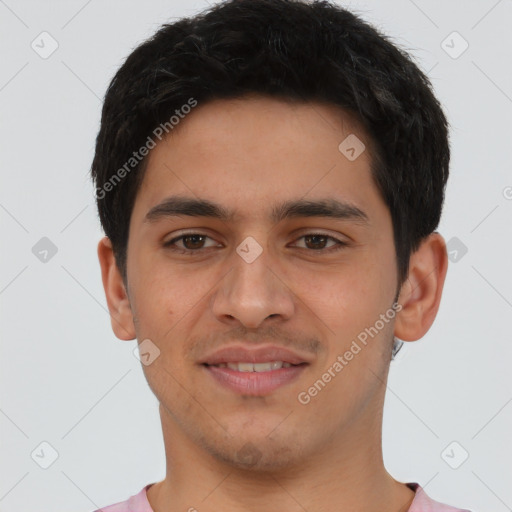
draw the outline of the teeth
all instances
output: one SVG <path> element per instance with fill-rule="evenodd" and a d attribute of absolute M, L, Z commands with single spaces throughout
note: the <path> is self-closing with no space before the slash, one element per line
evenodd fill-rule
<path fill-rule="evenodd" d="M 222 367 L 227 367 L 233 370 L 243 372 L 263 372 L 275 370 L 282 368 L 287 368 L 291 366 L 291 363 L 280 361 L 272 361 L 274 362 L 256 363 L 245 362 L 231 363 L 221 363 L 213 366 Z"/>

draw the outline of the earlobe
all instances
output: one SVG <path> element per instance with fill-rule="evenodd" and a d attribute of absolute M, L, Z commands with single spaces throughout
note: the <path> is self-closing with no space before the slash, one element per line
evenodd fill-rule
<path fill-rule="evenodd" d="M 440 303 L 448 265 L 448 261 L 445 241 L 439 233 L 433 233 L 426 237 L 418 249 L 411 255 L 409 267 L 409 274 L 401 289 L 398 301 L 403 307 L 397 315 L 395 325 L 394 335 L 403 341 L 415 341 L 424 336 L 434 322 Z"/>
<path fill-rule="evenodd" d="M 112 328 L 116 337 L 122 340 L 132 340 L 136 338 L 133 316 L 129 299 L 123 280 L 116 263 L 111 242 L 109 238 L 105 236 L 100 241 L 98 245 L 98 256 L 101 269 L 102 280 L 108 307 L 110 314 Z"/>

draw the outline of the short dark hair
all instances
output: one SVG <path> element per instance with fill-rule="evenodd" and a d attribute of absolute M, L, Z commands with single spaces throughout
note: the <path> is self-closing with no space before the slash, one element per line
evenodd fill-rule
<path fill-rule="evenodd" d="M 436 229 L 440 219 L 449 167 L 450 152 L 447 121 L 429 80 L 407 53 L 355 14 L 329 1 L 281 0 L 229 0 L 213 6 L 200 14 L 163 25 L 155 34 L 132 52 L 114 76 L 106 92 L 91 172 L 96 189 L 96 197 L 101 224 L 112 244 L 117 265 L 126 283 L 126 261 L 130 220 L 136 195 L 144 175 L 147 158 L 133 159 L 134 151 L 148 143 L 157 126 L 168 127 L 170 116 L 193 99 L 200 104 L 217 99 L 239 98 L 254 93 L 285 100 L 303 102 L 316 101 L 340 107 L 359 121 L 371 139 L 371 170 L 373 178 L 391 214 L 400 286 L 407 277 L 410 256 L 419 246 L 422 240 Z"/>

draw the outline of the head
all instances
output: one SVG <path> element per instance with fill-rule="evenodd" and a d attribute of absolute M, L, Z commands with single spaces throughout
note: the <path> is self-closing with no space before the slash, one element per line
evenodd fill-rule
<path fill-rule="evenodd" d="M 435 232 L 440 219 L 449 164 L 448 124 L 429 82 L 407 54 L 359 17 L 332 3 L 277 0 L 234 0 L 216 5 L 203 14 L 166 25 L 130 54 L 111 82 L 106 95 L 92 168 L 100 220 L 106 235 L 98 249 L 113 329 L 120 339 L 150 340 L 160 355 L 144 369 L 148 383 L 160 401 L 165 420 L 220 460 L 245 465 L 240 455 L 247 446 L 259 446 L 256 467 L 266 468 L 289 464 L 319 451 L 342 429 L 350 429 L 359 417 L 378 423 L 394 335 L 407 341 L 421 338 L 429 328 L 437 313 L 446 270 L 446 252 L 442 237 Z M 210 352 L 236 342 L 254 346 L 272 344 L 295 350 L 307 361 L 297 379 L 266 395 L 240 395 L 215 384 L 203 361 Z M 317 391 L 306 391 L 318 380 Z M 281 425 L 288 411 L 295 412 Z M 244 259 L 244 249 L 254 257 Z"/>

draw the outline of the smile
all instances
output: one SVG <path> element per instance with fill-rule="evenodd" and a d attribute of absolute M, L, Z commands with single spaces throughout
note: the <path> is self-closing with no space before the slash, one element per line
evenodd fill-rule
<path fill-rule="evenodd" d="M 299 376 L 309 364 L 308 363 L 294 364 L 281 361 L 274 361 L 270 362 L 254 363 L 240 362 L 220 363 L 213 365 L 204 364 L 202 365 L 214 382 L 221 386 L 241 395 L 258 396 L 267 395 L 273 392 L 279 388 L 296 380 Z"/>
<path fill-rule="evenodd" d="M 277 370 L 281 368 L 288 368 L 292 366 L 292 364 L 288 362 L 278 361 L 273 361 L 271 362 L 263 362 L 259 363 L 245 362 L 236 362 L 222 363 L 211 365 L 216 367 L 223 368 L 229 368 L 241 372 L 264 372 Z"/>

